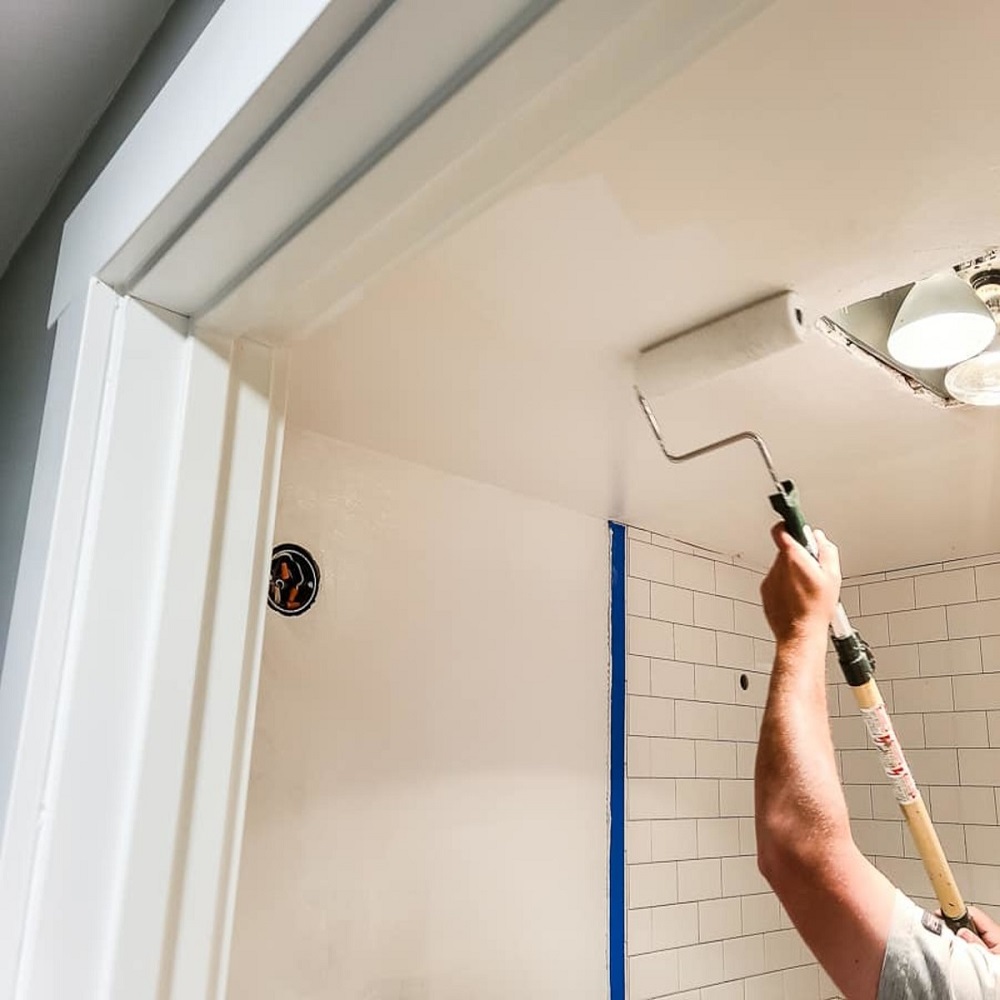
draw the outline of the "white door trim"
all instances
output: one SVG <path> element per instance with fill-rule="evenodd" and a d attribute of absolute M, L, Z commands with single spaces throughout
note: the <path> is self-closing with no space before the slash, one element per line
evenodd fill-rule
<path fill-rule="evenodd" d="M 65 642 L 35 668 L 59 675 L 40 811 L 31 817 L 36 837 L 21 894 L 21 921 L 12 902 L 8 911 L 21 946 L 4 955 L 5 997 L 212 997 L 225 971 L 224 953 L 245 791 L 283 421 L 283 363 L 271 348 L 244 340 L 209 343 L 191 334 L 188 320 L 133 299 L 115 300 L 74 584 L 61 610 L 66 616 Z M 107 319 L 109 289 L 95 284 L 95 321 Z"/>
<path fill-rule="evenodd" d="M 212 986 L 224 976 L 227 935 L 239 853 L 265 607 L 264 595 L 276 501 L 284 404 L 284 360 L 268 347 L 246 341 L 211 344 L 188 337 L 186 400 L 164 574 L 159 586 L 162 597 L 147 689 L 142 694 L 144 714 L 133 781 L 127 855 L 123 860 L 115 903 L 108 996 L 127 998 L 145 995 L 150 983 L 157 982 L 160 997 L 215 996 Z"/>
<path fill-rule="evenodd" d="M 329 70 L 330 61 L 352 46 L 389 5 L 383 0 L 281 0 L 224 0 L 217 12 L 64 225 L 48 321 L 53 324 L 94 275 L 121 291 L 187 220 L 200 212 Z"/>
<path fill-rule="evenodd" d="M 324 286 L 335 266 L 338 300 L 345 299 L 377 271 L 483 207 L 512 181 L 594 129 L 765 8 L 771 0 L 484 0 L 456 6 L 451 0 L 300 0 L 279 7 L 264 0 L 228 0 L 67 222 L 49 316 L 57 318 L 81 283 L 94 274 L 117 290 L 199 318 L 238 290 L 259 289 L 241 314 L 254 313 L 277 285 L 286 291 L 306 261 L 325 260 Z M 332 307 L 309 289 L 299 313 Z M 274 337 L 273 314 L 253 327 L 257 338 Z M 215 310 L 211 323 L 220 329 L 237 313 Z M 208 107 L 191 128 L 193 103 Z"/>
<path fill-rule="evenodd" d="M 97 439 L 108 358 L 118 299 L 106 286 L 96 282 L 59 319 L 21 562 L 0 689 L 0 892 L 0 996 L 11 997 L 18 966 L 54 725 L 61 694 L 64 656 Z"/>

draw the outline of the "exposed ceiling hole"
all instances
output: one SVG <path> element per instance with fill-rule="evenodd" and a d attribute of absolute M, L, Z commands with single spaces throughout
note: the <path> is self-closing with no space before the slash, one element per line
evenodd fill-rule
<path fill-rule="evenodd" d="M 823 318 L 819 326 L 835 337 L 865 353 L 919 394 L 948 404 L 1000 405 L 1000 339 L 997 335 L 997 322 L 1000 317 L 1000 248 L 990 248 L 972 260 L 962 262 L 942 274 L 894 288 L 872 298 L 856 302 Z M 898 330 L 915 319 L 924 321 L 924 343 L 900 348 Z M 967 350 L 948 353 L 959 334 L 958 323 L 964 323 L 971 330 Z M 932 336 L 941 337 L 944 351 L 933 351 Z M 962 284 L 974 294 L 963 298 Z M 948 277 L 953 274 L 963 281 L 961 285 Z"/>

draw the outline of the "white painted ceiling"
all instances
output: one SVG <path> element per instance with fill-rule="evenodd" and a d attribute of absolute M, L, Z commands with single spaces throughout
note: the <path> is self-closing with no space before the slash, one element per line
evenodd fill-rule
<path fill-rule="evenodd" d="M 1000 138 L 976 98 L 993 88 L 994 40 L 979 19 L 939 4 L 782 0 L 500 203 L 368 288 L 364 297 L 293 351 L 290 420 L 324 433 L 599 515 L 620 518 L 763 563 L 769 559 L 767 477 L 754 451 L 740 448 L 683 468 L 662 460 L 631 396 L 631 360 L 649 342 L 782 288 L 797 289 L 815 316 L 915 278 L 1000 242 Z M 806 345 L 654 403 L 669 442 L 679 450 L 749 427 L 767 437 L 781 474 L 798 480 L 808 515 L 841 542 L 848 573 L 1000 550 L 1000 411 L 935 407 L 816 332 Z"/>
<path fill-rule="evenodd" d="M 55 186 L 171 5 L 172 0 L 0 0 L 0 275 L 50 198 Z"/>

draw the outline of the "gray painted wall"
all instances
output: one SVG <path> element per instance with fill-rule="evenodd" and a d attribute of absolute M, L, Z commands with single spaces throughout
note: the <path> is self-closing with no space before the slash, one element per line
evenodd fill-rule
<path fill-rule="evenodd" d="M 55 332 L 47 328 L 47 312 L 64 222 L 154 98 L 218 8 L 223 0 L 177 0 L 82 148 L 40 218 L 0 279 L 0 665 L 3 661 L 31 488 Z"/>

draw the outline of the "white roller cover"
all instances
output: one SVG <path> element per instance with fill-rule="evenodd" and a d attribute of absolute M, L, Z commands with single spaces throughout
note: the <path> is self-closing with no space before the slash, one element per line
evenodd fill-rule
<path fill-rule="evenodd" d="M 665 340 L 644 350 L 639 356 L 636 373 L 637 383 L 647 395 L 661 395 L 699 383 L 803 342 L 805 335 L 801 300 L 792 292 L 783 292 L 745 308 Z"/>

